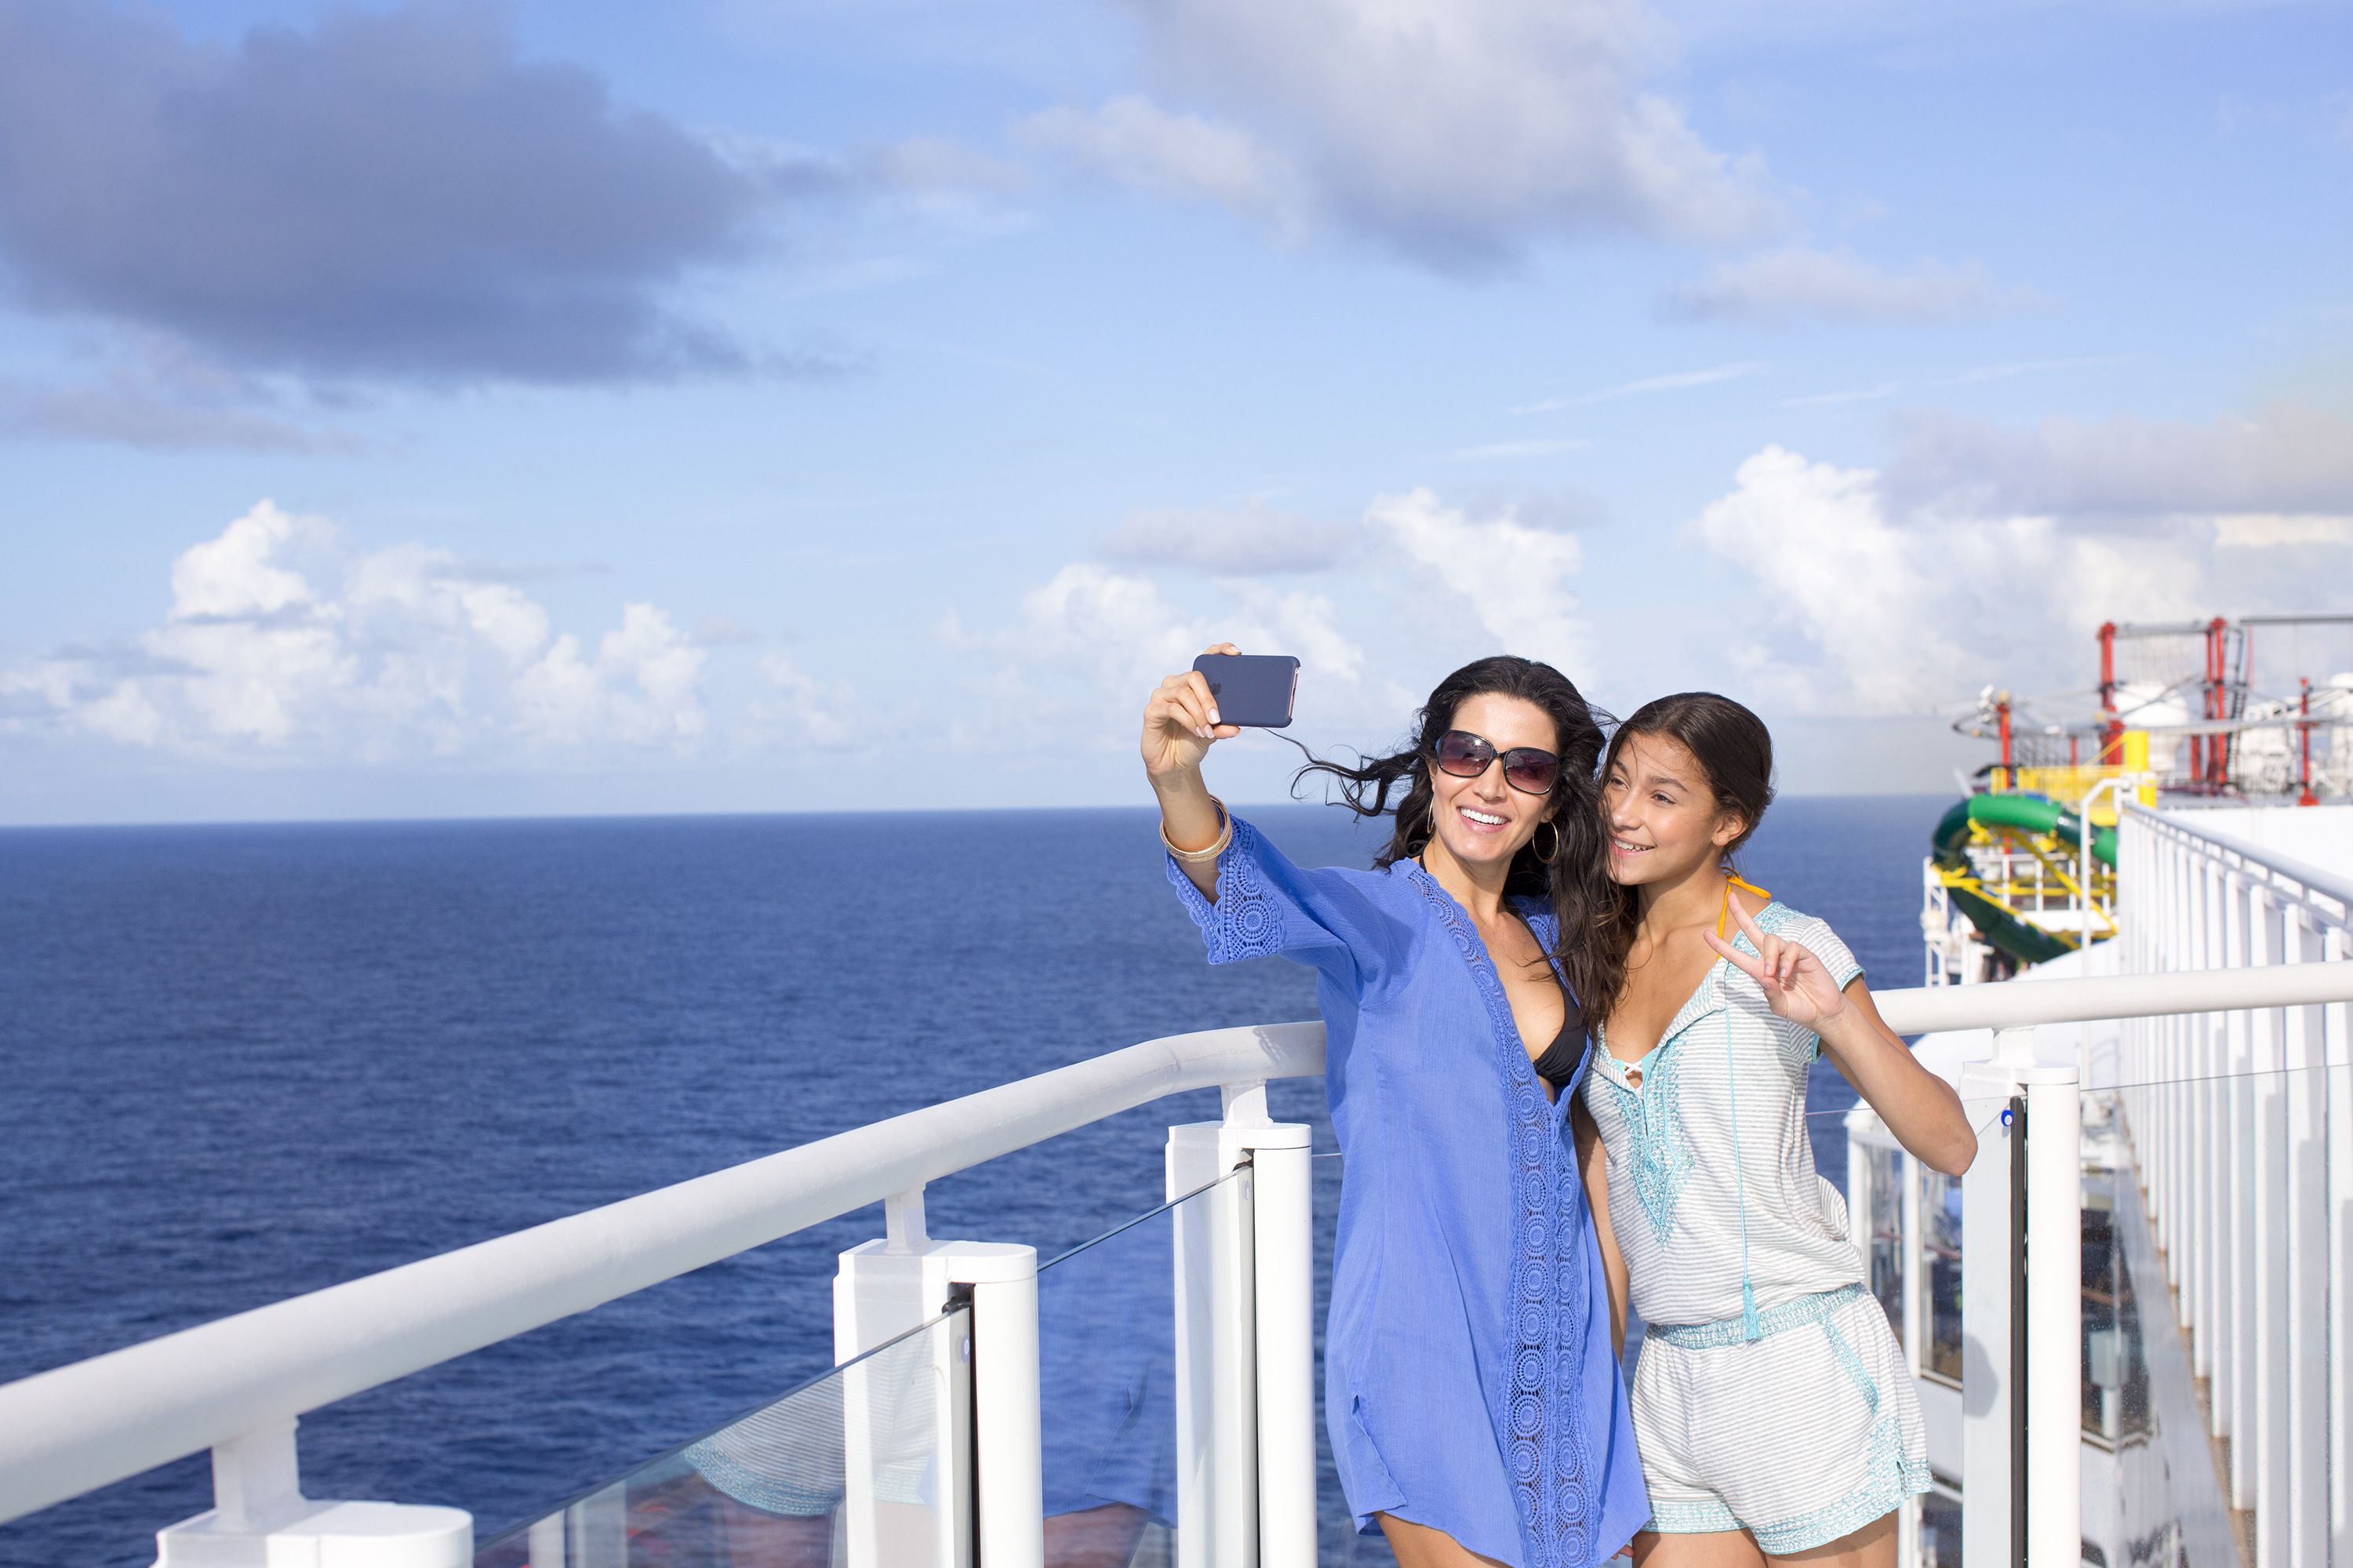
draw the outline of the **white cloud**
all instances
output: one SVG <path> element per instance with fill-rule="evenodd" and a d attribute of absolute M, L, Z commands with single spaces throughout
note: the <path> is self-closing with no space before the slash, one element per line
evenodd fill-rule
<path fill-rule="evenodd" d="M 1028 145 L 1058 153 L 1103 177 L 1156 196 L 1205 200 L 1268 224 L 1285 243 L 1303 239 L 1310 225 L 1309 195 L 1290 162 L 1241 128 L 1193 114 L 1170 112 L 1140 97 L 1115 98 L 1092 112 L 1064 106 L 1035 114 L 1018 128 L 1018 137 Z"/>
<path fill-rule="evenodd" d="M 1670 291 L 1662 302 L 1669 314 L 1694 319 L 1720 318 L 1774 321 L 1789 319 L 1933 321 L 2016 307 L 2031 302 L 2025 292 L 1996 289 L 1982 265 L 1922 261 L 1902 270 L 1888 270 L 1847 251 L 1790 246 L 1717 265 L 1703 281 Z"/>
<path fill-rule="evenodd" d="M 2353 559 L 2353 517 L 2168 514 L 2118 526 L 2115 518 L 1993 509 L 1975 489 L 1906 497 L 1878 472 L 1819 463 L 1770 445 L 1739 466 L 1734 490 L 1703 509 L 1686 536 L 1745 576 L 1764 638 L 1746 623 L 1726 646 L 1729 662 L 1757 692 L 1799 711 L 1917 713 L 1962 698 L 1987 683 L 2019 679 L 2046 688 L 2090 668 L 2094 630 L 2104 620 L 2161 621 L 2310 607 L 2312 584 L 2343 581 Z"/>
<path fill-rule="evenodd" d="M 1137 7 L 1155 96 L 1116 98 L 1096 111 L 1054 109 L 1028 122 L 1022 133 L 1141 189 L 1219 202 L 1287 235 L 1324 228 L 1369 238 L 1444 268 L 1478 268 L 1507 260 L 1539 237 L 1616 233 L 1716 241 L 1755 234 L 1777 217 L 1777 201 L 1759 164 L 1709 147 L 1672 103 L 1641 86 L 1663 49 L 1657 26 L 1638 0 L 1172 0 Z"/>
<path fill-rule="evenodd" d="M 324 520 L 289 514 L 267 500 L 172 562 L 170 607 L 161 624 L 112 649 L 68 650 L 0 671 L 0 694 L 16 694 L 7 728 L 37 726 L 184 754 L 339 762 L 510 758 L 533 749 L 578 755 L 605 749 L 690 748 L 708 726 L 701 687 L 708 656 L 655 605 L 630 602 L 589 654 L 576 633 L 556 634 L 547 609 L 519 588 L 439 550 L 411 543 L 362 554 Z"/>
<path fill-rule="evenodd" d="M 798 743 L 822 751 L 849 748 L 863 738 L 849 714 L 855 696 L 848 688 L 831 686 L 812 675 L 787 653 L 774 651 L 761 658 L 758 672 L 768 691 L 751 704 L 747 713 L 754 728 L 769 732 L 788 745 Z"/>
<path fill-rule="evenodd" d="M 2213 520 L 2217 545 L 2223 547 L 2263 549 L 2311 545 L 2353 546 L 2353 517 L 2307 514 L 2239 514 L 2216 516 Z"/>
<path fill-rule="evenodd" d="M 1570 586 L 1581 565 L 1581 546 L 1576 535 L 1531 526 L 1509 507 L 1483 518 L 1443 504 L 1432 491 L 1421 488 L 1375 501 L 1366 520 L 1419 569 L 1460 600 L 1504 651 L 1544 661 L 1567 671 L 1586 669 L 1591 642 Z"/>
<path fill-rule="evenodd" d="M 1233 577 L 1320 571 L 1341 562 L 1353 534 L 1351 529 L 1271 507 L 1254 499 L 1229 505 L 1196 508 L 1159 508 L 1134 513 L 1100 541 L 1099 549 L 1113 562 L 1177 566 L 1218 576 Z"/>

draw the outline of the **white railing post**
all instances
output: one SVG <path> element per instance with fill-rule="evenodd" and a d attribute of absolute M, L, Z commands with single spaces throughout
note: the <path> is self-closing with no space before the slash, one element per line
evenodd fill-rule
<path fill-rule="evenodd" d="M 2077 1568 L 2082 1542 L 2081 1393 L 2081 1078 L 2073 1065 L 2035 1065 L 2031 1028 L 1997 1031 L 1992 1061 L 1964 1065 L 1964 1101 L 2005 1106 L 1963 1181 L 1963 1549 L 1965 1568 L 2011 1568 L 2022 1557 L 2029 1568 Z"/>
<path fill-rule="evenodd" d="M 1228 1143 L 1223 1123 L 1172 1125 L 1166 1152 L 1166 1188 L 1171 1200 L 1198 1192 L 1173 1212 L 1176 1477 L 1177 1496 L 1176 1558 L 1179 1568 L 1250 1568 L 1257 1563 L 1258 1484 L 1254 1287 L 1255 1253 L 1251 1210 L 1251 1173 L 1246 1170 L 1224 1181 L 1241 1162 L 1241 1150 Z"/>
<path fill-rule="evenodd" d="M 1040 1568 L 1044 1555 L 1036 1251 L 1025 1245 L 932 1240 L 925 1232 L 920 1190 L 908 1190 L 885 1202 L 891 1234 L 841 1253 L 834 1288 L 836 1360 L 843 1363 L 940 1317 L 962 1296 L 968 1313 L 961 1330 L 855 1362 L 843 1372 L 843 1542 L 852 1568 Z M 976 1566 L 970 1550 L 976 1534 L 980 1554 Z"/>
<path fill-rule="evenodd" d="M 2353 1280 L 2353 1022 L 2347 1004 L 2338 1001 L 2323 1007 L 2329 1150 L 2327 1181 L 2329 1224 L 2327 1256 L 2330 1281 L 2326 1377 L 2328 1388 L 2330 1559 L 2336 1564 L 2353 1564 L 2353 1306 L 2346 1282 Z M 2337 962 L 2353 961 L 2353 934 L 2341 923 L 2328 933 L 2328 959 Z"/>
<path fill-rule="evenodd" d="M 1044 1560 L 1042 1459 L 1039 1403 L 1039 1292 L 1035 1249 L 1005 1245 L 984 1255 L 981 1244 L 965 1244 L 955 1264 L 955 1282 L 971 1287 L 974 1419 L 970 1426 L 975 1451 L 977 1568 L 1041 1568 Z"/>
<path fill-rule="evenodd" d="M 1175 1241 L 1177 1502 L 1176 1553 L 1179 1568 L 1312 1568 L 1315 1549 L 1311 1160 L 1309 1127 L 1270 1120 L 1262 1080 L 1229 1085 L 1222 1092 L 1223 1121 L 1170 1127 L 1166 1154 L 1166 1190 L 1172 1200 L 1238 1171 L 1239 1175 L 1177 1209 Z"/>
<path fill-rule="evenodd" d="M 2254 1425 L 2250 1436 L 2256 1530 L 2256 1568 L 2286 1568 L 2285 1536 L 2289 1467 L 2287 1321 L 2291 1303 L 2287 1294 L 2286 1115 L 2280 1011 L 2265 1008 L 2252 1012 L 2253 1073 L 2248 1084 L 2253 1130 L 2249 1153 L 2253 1177 L 2253 1329 L 2254 1340 L 2253 1404 Z M 2251 965 L 2266 967 L 2279 962 L 2282 917 L 2267 886 L 2252 882 L 2247 892 Z"/>
<path fill-rule="evenodd" d="M 2015 1490 L 2024 1478 L 2015 1399 L 2017 1345 L 2013 1330 L 2015 1245 L 2018 1239 L 2013 1205 L 2022 1150 L 2022 1132 L 2007 1107 L 2018 1089 L 2011 1067 L 1998 1058 L 2012 1030 L 1997 1033 L 1997 1061 L 1964 1064 L 1960 1093 L 1966 1104 L 2004 1107 L 1984 1123 L 1977 1157 L 1962 1178 L 1962 1375 L 1963 1386 L 1962 1510 L 1963 1568 L 2015 1568 L 2020 1541 Z"/>
<path fill-rule="evenodd" d="M 2233 1010 L 2227 1014 L 2230 1065 L 2227 1086 L 2229 1154 L 2226 1181 L 2230 1245 L 2228 1299 L 2211 1395 L 2218 1434 L 2230 1441 L 2229 1501 L 2235 1510 L 2252 1508 L 2255 1501 L 2253 1393 L 2258 1329 L 2254 1300 L 2255 1236 L 2253 1100 L 2246 1077 L 2254 1065 L 2248 1011 Z M 2249 963 L 2247 887 L 2237 874 L 2228 874 L 2224 885 L 2224 968 L 2242 968 Z"/>
<path fill-rule="evenodd" d="M 2072 1065 L 2019 1069 L 2027 1101 L 2026 1413 L 2026 1558 L 2028 1568 L 2077 1568 L 2082 1559 L 2082 1114 L 2079 1074 Z"/>
<path fill-rule="evenodd" d="M 1252 1150 L 1257 1345 L 1260 1557 L 1267 1568 L 1314 1568 L 1317 1546 L 1314 1308 L 1313 1167 L 1309 1128 L 1300 1123 L 1253 1129 L 1247 1134 Z"/>
<path fill-rule="evenodd" d="M 375 1502 L 313 1501 L 301 1493 L 295 1419 L 286 1418 L 212 1448 L 216 1507 L 158 1532 L 156 1568 L 267 1568 L 326 1562 L 364 1563 L 368 1568 L 467 1568 L 473 1555 L 472 1516 L 452 1508 Z"/>
<path fill-rule="evenodd" d="M 2284 1009 L 2283 1016 L 2285 1221 L 2284 1256 L 2286 1402 L 2286 1466 L 2283 1552 L 2291 1568 L 2327 1568 L 2329 1440 L 2326 1381 L 2309 1376 L 2306 1369 L 2326 1365 L 2328 1261 L 2325 1049 L 2319 1007 Z M 2282 960 L 2294 965 L 2319 958 L 2320 938 L 2298 909 L 2283 910 Z"/>

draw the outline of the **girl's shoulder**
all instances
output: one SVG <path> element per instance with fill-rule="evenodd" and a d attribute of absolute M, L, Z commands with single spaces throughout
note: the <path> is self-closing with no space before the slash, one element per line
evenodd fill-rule
<path fill-rule="evenodd" d="M 1758 928 L 1767 934 L 1797 943 L 1813 952 L 1831 972 L 1835 982 L 1841 989 L 1862 970 L 1849 947 L 1826 919 L 1797 909 L 1777 898 L 1769 901 L 1755 917 Z"/>

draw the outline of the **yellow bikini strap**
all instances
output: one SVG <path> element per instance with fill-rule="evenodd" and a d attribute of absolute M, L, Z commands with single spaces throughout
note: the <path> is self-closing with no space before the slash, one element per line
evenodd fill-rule
<path fill-rule="evenodd" d="M 1720 911 L 1716 933 L 1720 939 L 1725 937 L 1731 905 L 1732 891 L 1736 888 L 1768 901 L 1773 897 L 1769 892 L 1748 882 L 1727 870 L 1726 874 L 1724 906 Z"/>

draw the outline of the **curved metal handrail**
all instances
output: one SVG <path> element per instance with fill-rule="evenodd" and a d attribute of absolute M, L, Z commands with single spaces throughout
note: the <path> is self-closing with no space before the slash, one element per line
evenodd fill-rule
<path fill-rule="evenodd" d="M 974 1166 L 1170 1095 L 1323 1072 L 1324 1025 L 1309 1022 L 1231 1028 L 1166 1037 L 881 1121 L 633 1198 L 187 1330 L 0 1386 L 0 1523 L 590 1308 Z M 1876 995 L 1882 1015 L 1901 1033 L 2353 1001 L 2353 962 L 1894 991 Z"/>
<path fill-rule="evenodd" d="M 1229 1028 L 1166 1037 L 863 1127 L 620 1202 L 208 1323 L 0 1386 L 0 1523 L 607 1302 L 988 1160 L 1171 1095 L 1275 1077 L 1313 1075 L 1323 1071 L 1324 1025 L 1308 1022 Z"/>

